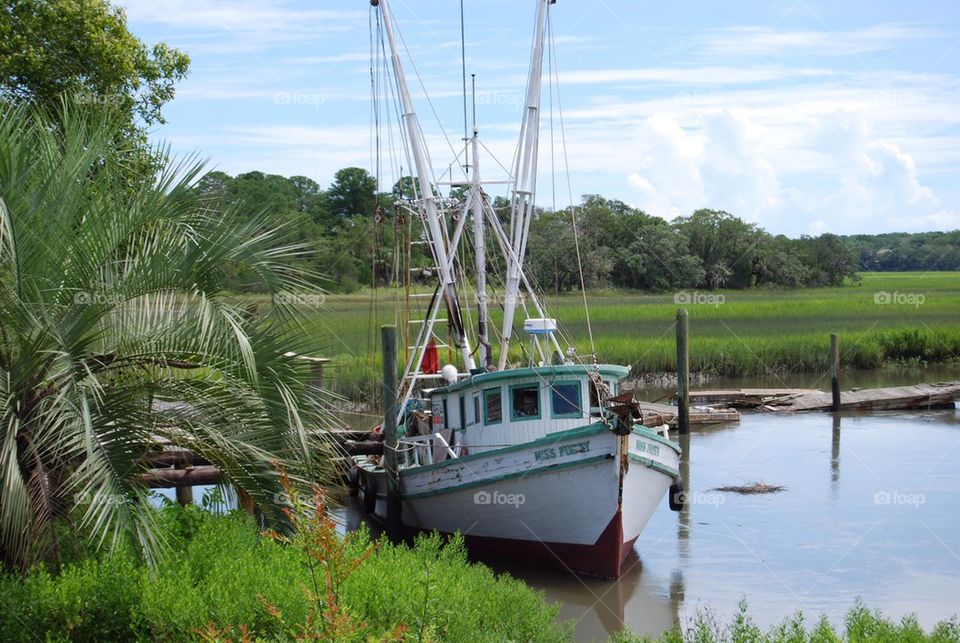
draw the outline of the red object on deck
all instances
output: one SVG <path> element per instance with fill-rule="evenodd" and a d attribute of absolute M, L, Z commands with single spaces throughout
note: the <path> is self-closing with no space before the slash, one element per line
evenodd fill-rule
<path fill-rule="evenodd" d="M 440 369 L 439 364 L 439 359 L 438 350 L 435 342 L 432 338 L 426 348 L 421 365 L 421 372 L 424 374 L 434 374 L 438 373 Z"/>

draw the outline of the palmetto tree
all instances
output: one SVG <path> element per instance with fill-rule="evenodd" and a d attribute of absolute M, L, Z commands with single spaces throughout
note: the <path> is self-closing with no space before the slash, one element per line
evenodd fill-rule
<path fill-rule="evenodd" d="M 302 482 L 325 474 L 328 457 L 316 430 L 325 417 L 311 401 L 305 366 L 290 355 L 316 352 L 291 302 L 304 302 L 304 293 L 317 293 L 312 277 L 291 269 L 289 259 L 303 253 L 303 247 L 284 243 L 285 231 L 272 228 L 266 218 L 244 218 L 206 208 L 191 186 L 202 173 L 202 164 L 188 161 L 163 168 L 152 187 L 124 184 L 123 153 L 114 148 L 121 121 L 106 113 L 77 112 L 66 101 L 54 124 L 36 113 L 0 106 L 0 554 L 8 565 L 23 566 L 50 551 L 52 523 L 64 519 L 99 544 L 109 546 L 132 536 L 150 559 L 159 549 L 140 481 L 145 455 L 163 441 L 186 447 L 220 467 L 227 480 L 250 495 L 271 523 L 284 526 L 277 465 Z M 273 300 L 260 314 L 222 292 L 227 275 L 241 270 L 258 278 Z"/>

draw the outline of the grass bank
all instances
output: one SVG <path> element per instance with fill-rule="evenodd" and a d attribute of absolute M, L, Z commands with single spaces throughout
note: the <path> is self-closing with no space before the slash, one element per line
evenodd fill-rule
<path fill-rule="evenodd" d="M 572 628 L 556 622 L 557 608 L 544 602 L 541 595 L 511 577 L 498 577 L 486 567 L 469 563 L 461 540 L 443 546 L 440 537 L 423 537 L 412 547 L 372 542 L 364 530 L 344 540 L 330 524 L 320 529 L 307 527 L 289 544 L 259 534 L 253 522 L 241 513 L 216 517 L 199 508 L 170 506 L 159 512 L 169 556 L 152 572 L 133 555 L 122 551 L 98 556 L 82 552 L 58 570 L 37 567 L 24 577 L 0 574 L 0 641 L 252 641 L 319 640 L 358 641 L 569 641 Z"/>
<path fill-rule="evenodd" d="M 654 373 L 674 370 L 674 320 L 677 307 L 687 307 L 691 321 L 691 367 L 696 372 L 731 377 L 745 377 L 827 371 L 829 333 L 840 333 L 844 368 L 875 369 L 894 364 L 926 365 L 960 362 L 960 272 L 927 273 L 864 273 L 862 282 L 840 288 L 730 291 L 687 291 L 665 294 L 626 292 L 591 293 L 588 298 L 596 353 L 600 360 L 631 365 L 636 373 Z M 380 370 L 375 341 L 378 325 L 396 322 L 397 299 L 389 290 L 330 297 L 312 321 L 314 332 L 323 334 L 336 365 L 331 371 L 335 389 L 357 400 L 372 394 Z M 581 353 L 592 353 L 581 298 L 576 294 L 547 298 L 550 314 L 558 318 Z"/>

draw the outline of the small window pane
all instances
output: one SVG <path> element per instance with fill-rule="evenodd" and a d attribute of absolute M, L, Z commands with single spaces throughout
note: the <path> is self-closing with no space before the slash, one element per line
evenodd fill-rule
<path fill-rule="evenodd" d="M 557 384 L 552 387 L 552 411 L 555 416 L 566 415 L 581 415 L 581 388 L 579 384 L 571 383 L 569 384 Z"/>
<path fill-rule="evenodd" d="M 539 417 L 540 413 L 539 406 L 539 388 L 536 384 L 531 386 L 519 387 L 512 390 L 512 406 L 514 418 L 524 418 Z"/>
<path fill-rule="evenodd" d="M 474 411 L 473 420 L 473 424 L 479 424 L 481 421 L 480 408 L 480 400 L 479 395 L 473 397 L 473 413 Z"/>
<path fill-rule="evenodd" d="M 486 391 L 484 395 L 485 399 L 485 424 L 491 424 L 502 422 L 502 403 L 500 389 Z"/>

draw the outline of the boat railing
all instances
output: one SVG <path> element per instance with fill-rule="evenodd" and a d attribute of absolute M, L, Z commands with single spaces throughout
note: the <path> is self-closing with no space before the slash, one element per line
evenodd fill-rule
<path fill-rule="evenodd" d="M 439 431 L 438 433 L 400 438 L 397 447 L 406 467 L 414 467 L 432 464 L 450 459 L 459 458 L 461 446 L 451 446 Z"/>

